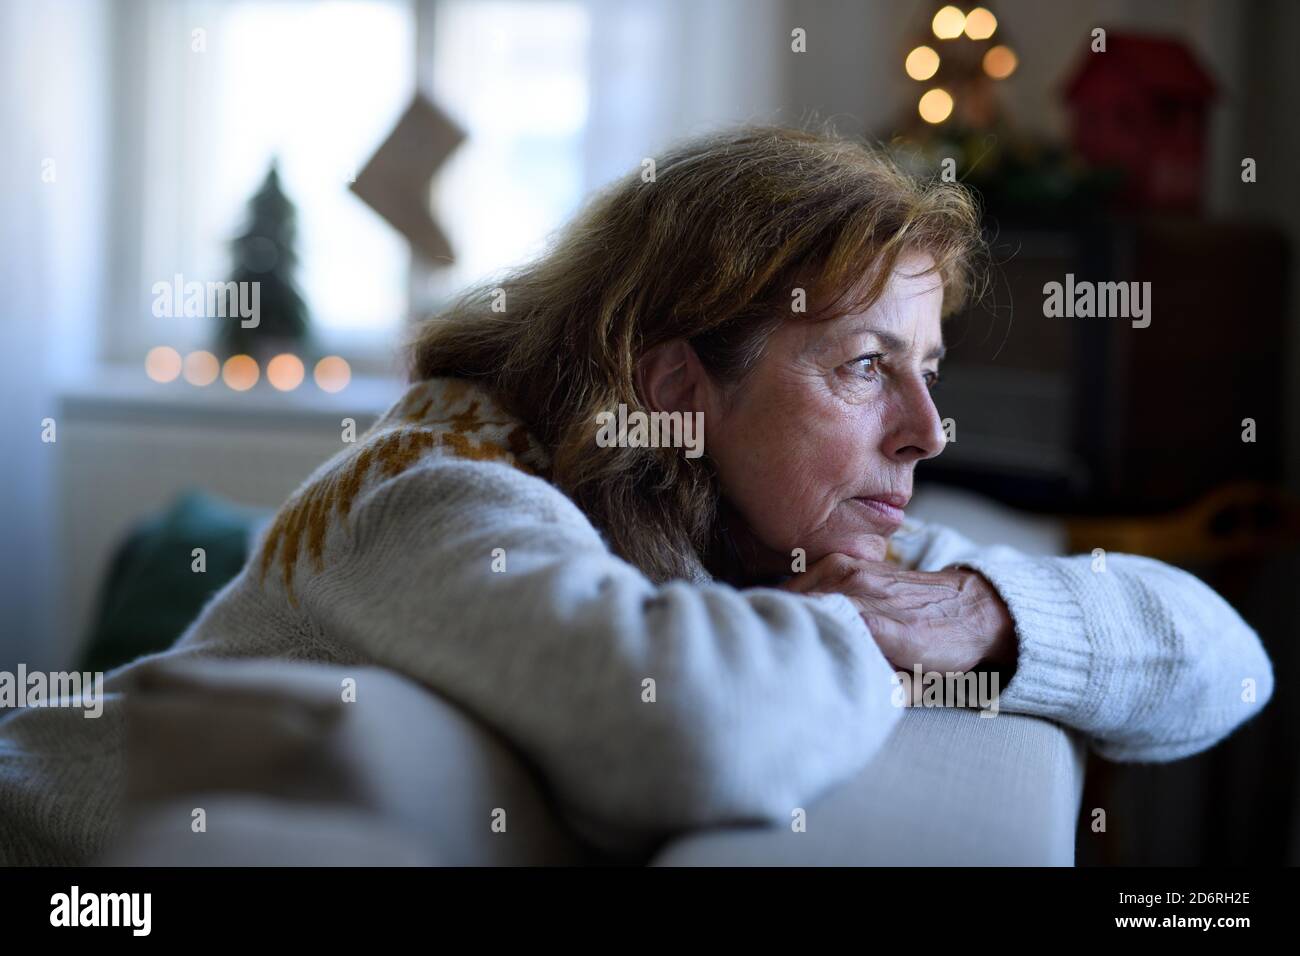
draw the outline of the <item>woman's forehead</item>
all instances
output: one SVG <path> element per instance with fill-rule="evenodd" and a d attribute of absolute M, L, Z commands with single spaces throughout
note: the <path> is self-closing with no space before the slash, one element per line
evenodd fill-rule
<path fill-rule="evenodd" d="M 893 324 L 882 320 L 881 316 L 864 315 L 826 322 L 826 326 L 840 326 L 829 328 L 826 339 L 829 344 L 851 338 L 870 336 L 876 339 L 893 351 L 917 352 L 927 359 L 941 359 L 945 351 L 942 340 L 941 323 L 936 315 L 932 323 L 919 315 L 913 322 L 901 321 Z"/>
<path fill-rule="evenodd" d="M 891 350 L 913 352 L 928 360 L 941 358 L 944 351 L 942 333 L 942 285 L 935 275 L 921 276 L 900 276 L 897 281 L 892 280 L 880 298 L 866 309 L 841 315 L 806 327 L 803 338 L 809 348 L 821 352 L 849 339 L 872 336 Z"/>

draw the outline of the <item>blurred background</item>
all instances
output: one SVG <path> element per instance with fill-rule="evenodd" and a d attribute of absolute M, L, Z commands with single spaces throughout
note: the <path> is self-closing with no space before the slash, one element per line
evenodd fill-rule
<path fill-rule="evenodd" d="M 0 669 L 107 668 L 171 643 L 210 595 L 238 571 L 261 521 L 355 428 L 358 435 L 402 388 L 395 348 L 406 328 L 464 285 L 533 255 L 591 191 L 682 137 L 736 122 L 832 121 L 841 132 L 881 142 L 918 175 L 962 180 L 981 193 L 994 261 L 989 294 L 947 328 L 951 355 L 935 400 L 954 425 L 950 448 L 923 469 L 915 510 L 981 538 L 1044 553 L 1121 549 L 1173 561 L 1210 581 L 1261 632 L 1277 670 L 1278 692 L 1266 714 L 1211 753 L 1164 768 L 1090 763 L 1077 849 L 1080 864 L 1300 863 L 1300 719 L 1294 698 L 1300 570 L 1300 304 L 1293 258 L 1300 230 L 1298 4 L 1282 0 L 985 0 L 984 4 L 850 0 L 13 0 L 0 5 L 0 297 L 4 338 L 0 356 Z M 1044 317 L 1043 284 L 1079 280 L 1152 283 L 1150 327 L 1120 319 Z M 257 329 L 214 311 L 207 284 L 257 280 L 262 291 Z M 1092 832 L 1090 808 L 1108 808 L 1107 832 Z"/>

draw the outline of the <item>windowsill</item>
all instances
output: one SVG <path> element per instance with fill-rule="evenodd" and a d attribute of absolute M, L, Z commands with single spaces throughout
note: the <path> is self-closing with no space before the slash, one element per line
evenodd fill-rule
<path fill-rule="evenodd" d="M 86 378 L 63 382 L 58 390 L 61 414 L 80 420 L 129 421 L 154 420 L 173 423 L 244 424 L 274 426 L 307 420 L 354 418 L 362 428 L 390 407 L 402 393 L 406 385 L 395 377 L 354 376 L 346 388 L 337 393 L 325 393 L 309 379 L 292 392 L 279 392 L 262 379 L 250 391 L 236 392 L 219 381 L 205 387 L 195 387 L 181 379 L 168 383 L 157 383 L 147 379 L 139 365 L 104 365 L 96 367 Z"/>

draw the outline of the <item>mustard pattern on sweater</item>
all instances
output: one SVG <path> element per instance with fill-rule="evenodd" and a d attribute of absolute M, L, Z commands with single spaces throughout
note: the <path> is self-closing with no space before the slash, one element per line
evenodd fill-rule
<path fill-rule="evenodd" d="M 324 567 L 325 544 L 330 527 L 345 523 L 357 498 L 376 484 L 400 474 L 433 455 L 480 461 L 500 461 L 537 477 L 546 477 L 550 464 L 546 452 L 519 421 L 502 410 L 487 391 L 467 380 L 440 378 L 417 382 L 364 434 L 358 444 L 324 472 L 297 490 L 277 513 L 263 541 L 258 566 L 263 585 L 274 567 L 278 571 L 292 607 L 298 606 L 293 586 L 299 562 L 305 553 L 310 569 L 319 573 Z"/>

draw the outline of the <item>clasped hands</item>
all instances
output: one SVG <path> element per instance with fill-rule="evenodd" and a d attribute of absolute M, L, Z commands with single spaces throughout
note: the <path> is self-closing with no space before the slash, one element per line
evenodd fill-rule
<path fill-rule="evenodd" d="M 811 567 L 780 585 L 781 589 L 801 594 L 842 593 L 855 605 L 884 656 L 896 668 L 910 672 L 919 666 L 922 671 L 967 672 L 983 665 L 1013 667 L 1018 654 L 1014 623 L 1005 603 L 990 582 L 975 570 L 953 567 L 934 572 L 906 570 L 889 563 L 863 560 L 834 552 L 816 561 Z"/>

